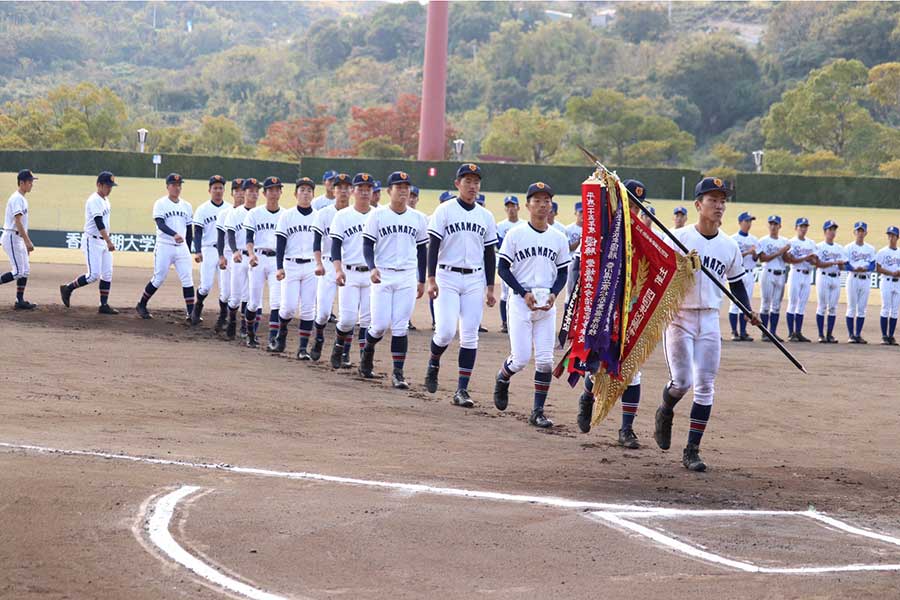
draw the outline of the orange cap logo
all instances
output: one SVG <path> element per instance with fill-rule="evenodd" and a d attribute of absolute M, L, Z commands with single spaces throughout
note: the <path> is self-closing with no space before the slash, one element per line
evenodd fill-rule
<path fill-rule="evenodd" d="M 475 171 L 479 168 L 474 164 L 469 164 L 468 168 L 469 168 L 470 171 Z"/>
<path fill-rule="evenodd" d="M 361 178 L 365 181 L 368 181 L 369 177 L 369 175 L 367 174 L 363 174 Z"/>
<path fill-rule="evenodd" d="M 639 197 L 644 195 L 644 188 L 640 186 L 636 186 L 635 191 L 635 195 Z"/>
<path fill-rule="evenodd" d="M 718 187 L 722 187 L 723 183 L 723 181 L 722 180 L 718 178 L 714 178 L 713 181 L 714 185 Z"/>
<path fill-rule="evenodd" d="M 405 172 L 401 172 L 400 174 L 400 178 L 405 180 L 406 178 L 407 180 L 408 176 Z"/>
<path fill-rule="evenodd" d="M 546 188 L 545 187 L 545 184 L 542 182 L 538 182 L 535 184 L 537 188 L 542 189 Z"/>

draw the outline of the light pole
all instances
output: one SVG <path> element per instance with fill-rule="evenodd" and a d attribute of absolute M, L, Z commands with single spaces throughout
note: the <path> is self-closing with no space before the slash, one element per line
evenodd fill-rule
<path fill-rule="evenodd" d="M 763 150 L 756 150 L 752 152 L 754 161 L 756 168 L 756 172 L 761 172 L 762 168 L 764 152 Z"/>
<path fill-rule="evenodd" d="M 139 146 L 139 151 L 144 154 L 145 151 L 145 144 L 149 131 L 143 127 L 137 130 Z"/>
<path fill-rule="evenodd" d="M 465 140 L 459 138 L 452 141 L 453 145 L 457 160 L 457 161 L 461 161 L 464 147 L 465 145 Z"/>

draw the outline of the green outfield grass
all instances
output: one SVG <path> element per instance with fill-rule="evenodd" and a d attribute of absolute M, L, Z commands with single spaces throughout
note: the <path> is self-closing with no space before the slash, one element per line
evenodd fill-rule
<path fill-rule="evenodd" d="M 900 225 L 900 209 L 887 209 L 742 203 L 736 202 L 728 206 L 724 229 L 730 233 L 736 231 L 736 216 L 746 210 L 759 218 L 751 232 L 759 237 L 767 234 L 765 222 L 768 215 L 777 214 L 783 218 L 783 235 L 792 236 L 794 220 L 802 215 L 810 219 L 810 236 L 817 241 L 822 238 L 821 225 L 827 218 L 839 222 L 837 241 L 848 244 L 853 239 L 852 224 L 859 219 L 869 224 L 869 240 L 877 249 L 885 244 L 885 229 L 890 225 Z M 84 223 L 84 200 L 95 190 L 94 176 L 48 175 L 37 173 L 39 178 L 28 197 L 30 205 L 29 218 L 31 228 L 76 231 L 80 231 Z M 116 178 L 119 184 L 111 197 L 113 207 L 111 228 L 114 232 L 137 233 L 152 233 L 155 229 L 151 213 L 153 202 L 166 193 L 163 179 L 131 178 Z M 208 198 L 206 180 L 185 180 L 182 197 L 196 207 Z M 652 200 L 662 223 L 671 224 L 673 208 L 682 204 L 688 208 L 690 221 L 694 213 L 691 201 Z M 560 220 L 567 224 L 574 220 L 574 204 L 580 198 L 570 195 L 556 196 L 560 206 Z M 443 190 L 423 190 L 418 208 L 429 214 L 438 203 L 438 197 Z M 486 206 L 498 220 L 504 218 L 502 203 L 503 194 L 488 192 Z M 0 173 L 0 181 L 8 182 L 8 193 L 14 191 L 15 173 Z M 293 186 L 289 185 L 281 199 L 284 206 L 292 205 Z M 524 192 L 529 182 L 524 182 L 519 195 L 524 216 Z M 261 179 L 266 174 L 255 174 Z M 382 192 L 383 203 L 387 192 Z"/>

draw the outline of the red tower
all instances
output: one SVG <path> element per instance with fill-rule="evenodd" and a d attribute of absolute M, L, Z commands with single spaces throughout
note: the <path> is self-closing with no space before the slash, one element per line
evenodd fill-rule
<path fill-rule="evenodd" d="M 418 160 L 443 160 L 446 154 L 445 141 L 446 86 L 448 41 L 448 14 L 449 4 L 447 0 L 430 0 L 427 9 L 427 19 L 423 76 L 423 85 L 419 137 Z"/>

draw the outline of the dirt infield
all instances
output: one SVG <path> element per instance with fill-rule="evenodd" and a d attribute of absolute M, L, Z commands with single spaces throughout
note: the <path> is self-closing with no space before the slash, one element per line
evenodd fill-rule
<path fill-rule="evenodd" d="M 167 282 L 150 304 L 157 318 L 145 323 L 131 311 L 149 274 L 143 269 L 117 269 L 110 300 L 123 314 L 107 318 L 95 314 L 96 287 L 79 289 L 69 310 L 59 305 L 58 286 L 79 271 L 71 266 L 38 265 L 29 284 L 29 298 L 42 306 L 32 314 L 12 311 L 10 286 L 0 287 L 0 444 L 0 531 L 0 598 L 331 598 L 600 598 L 896 598 L 900 569 L 900 491 L 900 414 L 897 409 L 897 347 L 791 344 L 811 374 L 804 377 L 767 345 L 725 343 L 713 414 L 702 448 L 711 471 L 696 475 L 680 467 L 680 449 L 687 434 L 687 402 L 676 411 L 674 450 L 661 452 L 652 441 L 652 417 L 667 373 L 659 351 L 644 370 L 643 397 L 635 429 L 645 447 L 627 452 L 614 445 L 619 412 L 586 436 L 574 427 L 577 393 L 555 380 L 547 410 L 558 426 L 544 433 L 526 425 L 531 399 L 530 370 L 513 379 L 510 410 L 498 414 L 490 399 L 493 376 L 509 349 L 495 310 L 488 312 L 471 389 L 477 408 L 465 411 L 448 403 L 455 384 L 455 346 L 445 355 L 439 393 L 431 397 L 421 386 L 430 333 L 427 302 L 418 303 L 406 372 L 414 389 L 398 393 L 383 379 L 367 382 L 348 373 L 218 341 L 211 330 L 212 313 L 200 329 L 189 329 L 179 319 L 180 291 L 175 280 Z M 810 507 L 854 526 L 892 536 L 880 541 L 801 514 L 766 515 L 746 511 L 805 511 Z M 178 563 L 176 547 L 224 578 L 266 595 L 243 595 Z M 879 340 L 877 311 L 871 303 L 864 338 Z M 196 486 L 171 504 L 173 517 L 166 521 L 163 501 L 184 486 Z M 887 571 L 815 572 L 816 568 L 850 565 Z M 376 372 L 386 373 L 387 346 L 376 357 Z M 733 512 L 663 513 L 659 507 Z M 649 535 L 666 536 L 690 547 L 679 550 Z M 69 455 L 23 445 L 98 453 Z M 764 571 L 800 568 L 800 574 Z M 616 511 L 630 512 L 616 525 Z M 169 531 L 173 546 L 160 542 Z"/>

